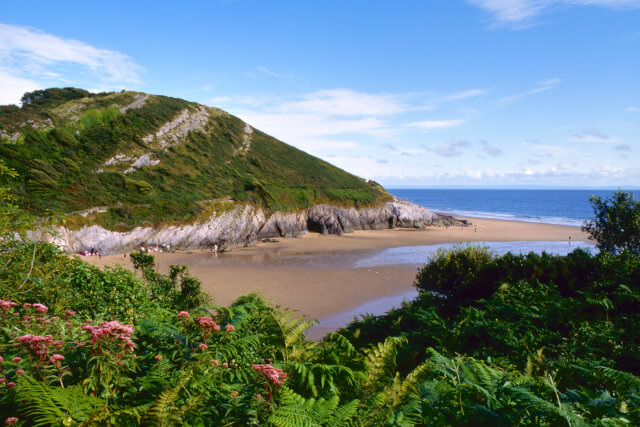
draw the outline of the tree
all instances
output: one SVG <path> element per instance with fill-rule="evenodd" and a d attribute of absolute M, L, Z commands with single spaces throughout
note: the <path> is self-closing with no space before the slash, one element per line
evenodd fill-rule
<path fill-rule="evenodd" d="M 633 194 L 619 190 L 608 199 L 602 200 L 601 196 L 592 196 L 590 200 L 595 214 L 595 218 L 584 223 L 582 230 L 591 234 L 591 239 L 598 241 L 598 248 L 602 251 L 616 253 L 626 250 L 640 255 L 640 200 L 634 200 Z"/>

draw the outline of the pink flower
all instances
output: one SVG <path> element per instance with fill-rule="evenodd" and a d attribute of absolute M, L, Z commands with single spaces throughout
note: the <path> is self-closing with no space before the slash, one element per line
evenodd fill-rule
<path fill-rule="evenodd" d="M 235 331 L 235 327 L 231 324 L 227 324 L 225 327 L 226 332 L 231 332 Z"/>
<path fill-rule="evenodd" d="M 257 400 L 261 400 L 262 399 L 262 395 L 258 393 L 257 395 L 256 393 L 256 398 Z"/>
<path fill-rule="evenodd" d="M 14 317 L 18 317 L 21 315 L 17 312 L 14 312 L 13 315 Z"/>
<path fill-rule="evenodd" d="M 16 386 L 16 383 L 12 382 L 10 382 L 6 384 L 8 388 L 12 388 Z"/>
<path fill-rule="evenodd" d="M 0 300 L 0 309 L 3 309 L 1 310 L 6 311 L 13 307 L 17 306 L 17 303 L 10 301 Z"/>
<path fill-rule="evenodd" d="M 219 331 L 219 327 L 216 323 L 211 317 L 199 317 L 195 319 L 199 326 L 206 330 L 211 330 L 216 328 L 217 327 Z"/>
<path fill-rule="evenodd" d="M 24 317 L 23 315 L 23 320 L 26 321 L 31 321 L 33 318 L 33 316 L 25 315 Z"/>
<path fill-rule="evenodd" d="M 214 360 L 211 360 L 212 367 L 214 367 L 214 368 L 218 366 L 219 365 L 219 361 L 216 359 L 212 359 Z"/>
<path fill-rule="evenodd" d="M 25 309 L 33 307 L 32 306 L 32 304 L 30 303 L 24 303 L 23 306 Z"/>
<path fill-rule="evenodd" d="M 60 361 L 65 360 L 65 358 L 63 355 L 55 354 L 50 357 L 50 361 L 53 363 Z"/>
<path fill-rule="evenodd" d="M 65 315 L 69 316 L 70 317 L 71 317 L 76 314 L 76 312 L 72 310 L 65 310 Z"/>
<path fill-rule="evenodd" d="M 70 322 L 65 322 L 64 325 L 68 327 L 72 327 L 74 325 Z"/>
<path fill-rule="evenodd" d="M 4 377 L 0 377 L 0 384 L 2 384 L 6 382 L 6 378 Z"/>
<path fill-rule="evenodd" d="M 177 315 L 177 317 L 187 319 L 191 317 L 187 311 L 180 311 Z"/>
<path fill-rule="evenodd" d="M 261 372 L 266 380 L 277 386 L 283 385 L 284 381 L 287 377 L 287 374 L 280 369 L 278 369 L 269 364 L 255 364 L 251 367 L 258 372 Z"/>
<path fill-rule="evenodd" d="M 224 368 L 228 368 L 228 364 L 227 362 L 223 362 L 222 365 Z"/>
<path fill-rule="evenodd" d="M 204 350 L 208 349 L 208 346 L 205 344 L 203 343 L 198 346 L 200 349 L 200 350 L 204 351 Z"/>
<path fill-rule="evenodd" d="M 1 365 L 4 361 L 3 357 L 1 355 L 0 357 L 0 363 Z"/>
<path fill-rule="evenodd" d="M 239 391 L 235 391 L 235 390 L 230 393 L 231 397 L 235 398 L 236 397 L 237 397 L 239 393 L 237 392 Z"/>
<path fill-rule="evenodd" d="M 94 326 L 87 324 L 83 324 L 80 328 L 92 334 L 91 343 L 95 345 L 104 341 L 119 342 L 122 348 L 126 348 L 130 351 L 133 351 L 134 345 L 130 338 L 134 331 L 133 325 L 123 324 L 119 323 L 116 319 L 115 321 L 105 322 L 98 326 Z"/>
<path fill-rule="evenodd" d="M 155 359 L 159 361 L 161 361 L 163 358 L 163 356 L 159 354 L 155 355 L 157 356 L 154 356 Z"/>
<path fill-rule="evenodd" d="M 15 417 L 8 417 L 7 419 L 6 417 L 5 424 L 8 425 L 12 425 L 16 424 L 19 420 L 19 418 Z"/>
<path fill-rule="evenodd" d="M 11 362 L 18 363 L 23 360 L 21 357 L 15 357 L 11 360 L 13 361 Z"/>
<path fill-rule="evenodd" d="M 19 370 L 16 370 L 16 374 L 19 375 L 24 374 L 25 371 L 21 369 L 17 369 Z"/>
<path fill-rule="evenodd" d="M 35 303 L 34 305 L 33 303 L 33 308 L 34 308 L 40 313 L 45 313 L 48 311 L 48 307 L 47 307 L 44 305 L 39 303 Z"/>

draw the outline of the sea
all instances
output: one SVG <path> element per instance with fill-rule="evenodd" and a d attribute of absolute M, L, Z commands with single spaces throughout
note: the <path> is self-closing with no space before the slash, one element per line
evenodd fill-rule
<path fill-rule="evenodd" d="M 460 216 L 534 222 L 565 225 L 580 226 L 594 215 L 590 202 L 590 196 L 610 197 L 616 190 L 560 189 L 547 189 L 541 190 L 529 189 L 387 189 L 390 193 L 400 198 L 428 208 L 434 211 Z"/>

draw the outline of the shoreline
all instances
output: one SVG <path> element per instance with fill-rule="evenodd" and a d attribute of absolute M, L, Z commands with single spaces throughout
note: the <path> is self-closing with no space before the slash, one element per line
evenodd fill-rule
<path fill-rule="evenodd" d="M 586 242 L 589 236 L 578 227 L 480 218 L 459 218 L 469 220 L 472 225 L 464 227 L 430 227 L 426 229 L 396 229 L 355 231 L 341 236 L 309 233 L 297 238 L 280 238 L 273 242 L 260 242 L 255 246 L 235 249 L 214 256 L 211 252 L 198 250 L 169 253 L 154 253 L 158 270 L 165 274 L 171 264 L 183 264 L 189 266 L 191 274 L 202 282 L 202 290 L 212 295 L 216 304 L 226 306 L 242 295 L 257 292 L 275 305 L 293 309 L 313 319 L 327 319 L 347 313 L 366 303 L 405 294 L 413 289 L 412 284 L 418 268 L 425 263 L 379 265 L 371 267 L 355 267 L 354 260 L 381 253 L 384 249 L 464 242 L 478 242 L 561 241 Z M 117 264 L 131 270 L 131 262 L 121 254 L 100 257 L 81 257 L 86 261 L 99 267 Z"/>

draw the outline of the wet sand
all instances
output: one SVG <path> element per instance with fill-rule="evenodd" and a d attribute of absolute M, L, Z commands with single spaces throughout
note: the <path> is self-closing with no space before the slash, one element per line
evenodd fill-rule
<path fill-rule="evenodd" d="M 359 231 L 343 236 L 327 236 L 311 233 L 298 238 L 280 239 L 276 242 L 260 243 L 254 247 L 237 249 L 215 256 L 207 251 L 183 251 L 155 254 L 159 272 L 166 272 L 171 264 L 189 265 L 192 275 L 202 281 L 203 289 L 212 295 L 216 304 L 227 305 L 240 296 L 256 291 L 276 305 L 294 309 L 311 318 L 326 319 L 339 317 L 367 303 L 411 294 L 413 281 L 417 270 L 425 260 L 417 263 L 355 267 L 359 259 L 372 256 L 384 249 L 455 242 L 561 241 L 587 241 L 588 235 L 576 227 L 489 219 L 467 218 L 473 225 L 466 227 L 430 227 L 426 230 L 407 229 Z M 119 264 L 131 269 L 131 262 L 121 254 L 101 257 L 83 257 L 86 261 L 99 266 Z"/>

